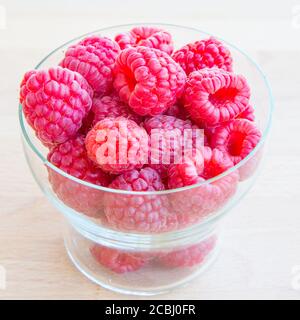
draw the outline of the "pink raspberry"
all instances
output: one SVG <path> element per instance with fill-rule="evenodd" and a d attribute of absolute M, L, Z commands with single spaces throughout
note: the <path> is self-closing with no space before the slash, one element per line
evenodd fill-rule
<path fill-rule="evenodd" d="M 161 114 L 174 104 L 181 95 L 184 89 L 186 75 L 182 69 L 169 55 L 162 51 L 145 47 L 132 47 L 122 51 L 116 60 L 114 86 L 120 97 L 124 101 L 132 108 L 134 112 L 143 116 L 148 115 L 156 115 Z"/>
<path fill-rule="evenodd" d="M 233 119 L 246 109 L 248 105 L 250 96 L 250 89 L 244 77 L 219 69 L 202 69 L 204 70 L 194 72 L 190 74 L 187 83 L 184 96 L 184 105 L 191 117 L 197 124 L 207 126 L 215 126 L 219 124 Z"/>
<path fill-rule="evenodd" d="M 99 94 L 104 94 L 109 92 L 112 88 L 113 76 L 113 70 L 116 59 L 120 51 L 118 44 L 109 38 L 92 35 L 82 40 L 77 44 L 73 45 L 67 49 L 64 59 L 61 61 L 60 65 L 74 71 L 78 72 L 86 79 L 93 89 L 93 90 Z"/>
<path fill-rule="evenodd" d="M 262 135 L 253 122 L 245 119 L 236 119 L 223 126 L 216 128 L 212 137 L 211 142 L 212 147 L 217 148 L 224 151 L 228 153 L 233 163 L 236 164 L 244 158 L 252 151 L 259 141 Z"/>
<path fill-rule="evenodd" d="M 197 222 L 205 217 L 221 208 L 234 194 L 236 190 L 239 177 L 237 172 L 235 171 L 210 183 L 203 184 L 197 187 L 176 193 L 172 194 L 173 204 L 174 211 L 177 213 L 178 224 L 182 226 Z M 198 150 L 190 159 L 186 158 L 184 163 L 171 165 L 168 172 L 168 184 L 171 189 L 188 186 L 203 182 L 224 172 L 234 165 L 227 154 L 217 149 L 212 150 L 208 147 L 204 147 L 202 151 Z"/>
<path fill-rule="evenodd" d="M 48 155 L 48 161 L 65 172 L 79 179 L 101 186 L 107 187 L 110 182 L 110 177 L 100 169 L 96 167 L 92 161 L 87 156 L 83 136 L 80 135 L 62 144 L 56 146 L 51 149 Z M 100 215 L 103 208 L 102 202 L 103 200 L 103 192 L 83 185 L 65 177 L 49 167 L 48 168 L 48 177 L 54 191 L 61 200 L 68 206 L 79 212 L 83 213 L 87 215 L 96 217 Z"/>
<path fill-rule="evenodd" d="M 159 259 L 160 263 L 168 267 L 174 268 L 175 267 L 192 267 L 196 265 L 201 264 L 214 248 L 216 243 L 216 238 L 217 237 L 213 236 L 199 243 L 183 249 L 172 251 L 165 255 L 161 255 Z"/>
<path fill-rule="evenodd" d="M 142 46 L 161 50 L 170 55 L 173 51 L 173 43 L 171 35 L 167 32 L 158 28 L 152 27 L 136 27 L 128 32 L 120 34 L 115 37 L 115 40 L 119 45 L 122 50 L 131 47 Z"/>
<path fill-rule="evenodd" d="M 170 164 L 181 161 L 181 159 L 184 155 L 184 141 L 190 138 L 190 148 L 196 148 L 196 144 L 201 148 L 204 144 L 204 139 L 202 130 L 200 130 L 188 120 L 182 120 L 172 116 L 162 115 L 158 115 L 144 121 L 144 127 L 152 139 L 150 141 L 151 145 L 149 157 L 149 166 L 157 170 L 163 179 L 167 177 L 167 172 Z"/>
<path fill-rule="evenodd" d="M 123 273 L 136 271 L 146 265 L 150 259 L 146 254 L 140 253 L 135 253 L 125 252 L 115 249 L 99 245 L 95 245 L 91 247 L 90 251 L 95 260 L 102 265 L 116 273 Z"/>
<path fill-rule="evenodd" d="M 133 121 L 122 117 L 118 117 L 116 118 L 107 118 L 96 123 L 96 124 L 89 132 L 86 137 L 86 147 L 89 158 L 92 160 L 103 170 L 110 173 L 115 174 L 121 173 L 136 168 L 140 168 L 147 162 L 148 152 L 148 136 L 147 132 Z"/>
<path fill-rule="evenodd" d="M 23 107 L 23 111 L 27 121 L 31 127 L 35 130 L 37 137 L 46 145 L 51 145 L 64 142 L 75 135 L 81 126 L 83 120 L 91 108 L 92 100 L 92 91 L 85 79 L 79 73 L 58 67 L 47 70 L 34 70 L 26 73 L 21 84 L 20 91 L 20 101 Z"/>
<path fill-rule="evenodd" d="M 111 194 L 107 194 L 105 198 L 105 212 L 109 225 L 119 230 L 124 231 L 151 232 L 157 232 L 164 231 L 167 227 L 168 213 L 169 215 L 168 206 L 169 205 L 168 198 L 164 195 L 141 195 Z M 139 171 L 137 170 L 128 171 L 115 178 L 109 186 L 110 188 L 129 191 L 160 191 L 165 189 L 165 188 L 158 173 L 153 168 L 145 167 Z"/>
<path fill-rule="evenodd" d="M 182 48 L 176 51 L 172 56 L 175 61 L 179 63 L 187 75 L 194 71 L 206 68 L 211 68 L 216 67 L 222 69 L 226 71 L 232 71 L 232 58 L 229 50 L 219 41 L 211 37 L 211 38 L 199 41 L 186 45 Z"/>

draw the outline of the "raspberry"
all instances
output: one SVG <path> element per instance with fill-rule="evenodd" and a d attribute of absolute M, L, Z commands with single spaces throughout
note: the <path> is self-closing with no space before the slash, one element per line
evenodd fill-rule
<path fill-rule="evenodd" d="M 143 121 L 142 117 L 136 114 L 124 103 L 120 99 L 117 95 L 113 94 L 112 95 L 99 97 L 100 96 L 93 97 L 92 107 L 90 112 L 84 121 L 81 129 L 83 134 L 85 134 L 99 121 L 109 117 L 114 118 L 122 116 L 126 118 L 135 121 L 138 125 Z"/>
<path fill-rule="evenodd" d="M 147 132 L 150 134 L 152 129 L 161 129 L 166 131 L 170 130 L 179 129 L 182 134 L 186 129 L 198 129 L 198 127 L 197 126 L 192 124 L 190 120 L 184 120 L 177 118 L 173 116 L 165 115 L 159 115 L 146 119 L 144 122 L 144 126 Z"/>
<path fill-rule="evenodd" d="M 221 42 L 211 37 L 211 38 L 199 41 L 186 45 L 182 48 L 176 51 L 172 56 L 175 61 L 179 63 L 187 75 L 194 71 L 206 68 L 211 68 L 216 67 L 222 69 L 226 71 L 232 71 L 232 60 L 230 52 Z"/>
<path fill-rule="evenodd" d="M 237 116 L 247 108 L 250 96 L 250 89 L 244 77 L 218 69 L 202 69 L 204 70 L 194 72 L 189 75 L 184 96 L 184 105 L 193 120 L 199 125 L 212 126 L 225 122 L 234 118 Z"/>
<path fill-rule="evenodd" d="M 239 176 L 237 172 L 235 171 L 210 183 L 203 184 L 197 187 L 176 193 L 172 194 L 173 204 L 174 211 L 177 213 L 177 218 L 178 224 L 182 226 L 196 222 L 219 209 L 233 196 L 236 190 Z M 208 179 L 212 178 L 222 173 L 234 165 L 227 154 L 217 149 L 212 150 L 208 147 L 204 147 L 202 151 L 198 150 L 190 159 L 186 158 L 184 163 L 171 165 L 168 172 L 168 184 L 171 189 L 187 186 L 203 182 Z"/>
<path fill-rule="evenodd" d="M 107 118 L 96 123 L 96 124 L 89 132 L 86 137 L 86 147 L 89 158 L 92 160 L 103 170 L 110 173 L 115 174 L 121 173 L 136 168 L 140 168 L 147 162 L 148 150 L 148 136 L 147 132 L 133 121 L 122 117 L 118 117 L 116 118 Z"/>
<path fill-rule="evenodd" d="M 162 195 L 139 195 L 107 194 L 105 198 L 105 212 L 109 225 L 119 230 L 126 231 L 151 232 L 158 232 L 163 231 L 167 228 L 168 210 L 168 200 L 166 196 Z M 165 188 L 158 173 L 153 168 L 145 167 L 139 171 L 137 170 L 128 171 L 117 177 L 115 179 L 109 186 L 110 188 L 131 191 L 160 191 L 165 189 Z"/>
<path fill-rule="evenodd" d="M 196 153 L 192 157 L 188 157 L 184 159 L 184 161 L 180 164 L 174 164 L 169 167 L 168 174 L 168 185 L 170 189 L 174 189 L 183 187 L 188 185 L 192 185 L 204 180 L 204 179 L 199 176 L 203 170 L 204 164 L 204 159 L 202 154 L 200 150 L 196 150 Z M 210 150 L 207 146 L 207 151 L 211 151 Z"/>
<path fill-rule="evenodd" d="M 172 116 L 178 118 L 182 120 L 188 120 L 189 116 L 189 115 L 186 110 L 181 104 L 177 102 L 173 106 L 169 107 L 165 113 L 163 114 L 170 116 Z"/>
<path fill-rule="evenodd" d="M 259 141 L 261 137 L 261 133 L 254 123 L 248 120 L 244 119 L 237 119 L 230 122 L 223 126 L 216 128 L 212 136 L 211 141 L 211 145 L 223 151 L 228 153 L 233 163 L 236 164 L 248 155 L 255 147 Z M 239 168 L 240 182 L 250 177 L 255 171 L 260 161 L 262 153 L 259 151 L 251 158 L 244 164 Z"/>
<path fill-rule="evenodd" d="M 92 101 L 92 91 L 85 79 L 79 73 L 58 67 L 47 70 L 34 70 L 26 73 L 21 84 L 20 93 L 20 101 L 23 107 L 23 111 L 27 121 L 31 127 L 35 130 L 37 137 L 46 145 L 51 145 L 64 142 L 75 135 L 81 126 L 84 118 L 87 114 L 91 107 Z"/>
<path fill-rule="evenodd" d="M 89 250 L 97 262 L 116 273 L 123 273 L 136 271 L 146 265 L 149 260 L 146 254 L 139 253 L 135 253 L 123 252 L 119 250 L 106 247 L 99 245 L 95 245 Z"/>
<path fill-rule="evenodd" d="M 261 150 L 260 148 L 254 155 L 241 166 L 238 168 L 239 174 L 239 180 L 242 181 L 246 180 L 247 179 L 253 175 L 257 168 L 260 162 L 263 152 L 262 148 Z"/>
<path fill-rule="evenodd" d="M 254 114 L 254 110 L 252 106 L 250 105 L 248 105 L 248 106 L 243 112 L 238 115 L 237 115 L 236 119 L 246 119 L 250 121 L 254 121 L 255 117 Z M 205 127 L 205 135 L 207 138 L 207 145 L 211 146 L 211 140 L 214 134 L 215 130 L 219 127 L 227 125 L 230 121 L 226 122 L 214 127 Z"/>
<path fill-rule="evenodd" d="M 190 144 L 190 148 L 196 148 L 196 143 L 199 147 L 203 146 L 203 132 L 199 130 L 197 126 L 193 125 L 189 120 L 182 120 L 171 116 L 163 115 L 159 115 L 148 119 L 144 122 L 144 127 L 151 137 L 151 147 L 149 157 L 149 166 L 157 170 L 163 179 L 166 178 L 168 169 L 171 163 L 180 162 L 184 154 L 184 138 L 191 139 Z"/>
<path fill-rule="evenodd" d="M 132 110 L 124 103 L 120 99 L 117 95 L 112 95 L 110 96 L 96 97 L 93 99 L 92 110 L 94 113 L 94 117 L 93 124 L 95 124 L 99 121 L 109 117 L 115 118 L 121 116 L 134 121 L 139 124 L 142 122 L 142 117 L 132 112 Z"/>
<path fill-rule="evenodd" d="M 78 133 L 83 135 L 86 136 L 86 135 L 91 129 L 93 125 L 94 117 L 94 113 L 91 108 L 87 115 L 83 120 L 82 125 Z"/>
<path fill-rule="evenodd" d="M 169 107 L 173 105 L 183 92 L 186 78 L 185 74 L 181 67 L 167 54 L 159 50 L 143 47 L 132 47 L 122 51 L 116 61 L 114 86 L 120 97 L 124 102 L 128 103 L 131 108 L 138 114 L 143 116 L 148 115 L 156 115 L 161 114 L 166 111 Z"/>
<path fill-rule="evenodd" d="M 51 149 L 48 155 L 48 161 L 65 172 L 79 179 L 98 185 L 107 187 L 110 182 L 110 177 L 100 169 L 95 166 L 92 161 L 88 159 L 85 148 L 83 136 L 80 135 L 72 139 Z M 103 192 L 83 185 L 63 176 L 52 169 L 48 167 L 49 180 L 52 186 L 53 190 L 64 203 L 75 210 L 90 216 L 99 216 L 103 208 L 102 202 Z"/>
<path fill-rule="evenodd" d="M 112 88 L 113 76 L 113 70 L 116 59 L 120 51 L 120 49 L 117 43 L 109 38 L 96 36 L 90 36 L 82 40 L 77 44 L 73 45 L 67 49 L 64 59 L 60 63 L 61 66 L 80 73 L 86 79 L 93 89 L 93 90 L 99 94 L 104 94 L 109 92 Z"/>
<path fill-rule="evenodd" d="M 236 119 L 223 126 L 216 128 L 212 137 L 211 142 L 212 147 L 214 147 L 224 151 L 228 153 L 233 163 L 236 164 L 244 158 L 252 151 L 259 141 L 262 135 L 253 122 L 245 119 Z"/>
<path fill-rule="evenodd" d="M 183 249 L 170 252 L 168 254 L 160 256 L 159 261 L 164 265 L 168 267 L 192 267 L 199 264 L 203 262 L 208 255 L 214 249 L 216 242 L 216 238 L 217 237 L 213 236 L 199 243 Z"/>
<path fill-rule="evenodd" d="M 136 27 L 128 32 L 120 34 L 115 37 L 115 40 L 119 45 L 122 50 L 131 47 L 142 46 L 161 50 L 170 55 L 173 51 L 173 44 L 171 35 L 167 32 L 158 28 L 150 27 Z"/>
<path fill-rule="evenodd" d="M 254 109 L 251 105 L 248 105 L 244 111 L 240 113 L 237 117 L 239 119 L 246 119 L 250 121 L 254 121 L 255 120 Z"/>

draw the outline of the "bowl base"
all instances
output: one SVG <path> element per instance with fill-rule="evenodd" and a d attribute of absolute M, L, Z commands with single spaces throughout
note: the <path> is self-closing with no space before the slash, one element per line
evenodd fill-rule
<path fill-rule="evenodd" d="M 66 250 L 70 259 L 77 269 L 90 280 L 95 283 L 104 288 L 118 293 L 142 296 L 151 296 L 166 293 L 181 286 L 184 286 L 207 270 L 215 262 L 220 250 L 220 241 L 218 240 L 213 250 L 210 252 L 202 263 L 194 267 L 176 268 L 171 269 L 169 268 L 158 267 L 154 265 L 150 265 L 144 268 L 140 271 L 130 273 L 120 274 L 115 273 L 103 267 L 96 262 L 91 255 L 89 249 L 89 241 L 80 240 L 72 238 L 69 233 L 65 233 L 65 244 Z"/>

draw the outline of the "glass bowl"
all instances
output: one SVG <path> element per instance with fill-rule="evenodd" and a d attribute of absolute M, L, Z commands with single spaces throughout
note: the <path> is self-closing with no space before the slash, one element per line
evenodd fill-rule
<path fill-rule="evenodd" d="M 261 140 L 249 155 L 239 163 L 220 175 L 199 184 L 178 189 L 155 192 L 139 192 L 116 190 L 95 185 L 78 179 L 62 171 L 47 161 L 48 150 L 37 138 L 25 120 L 21 104 L 18 109 L 25 155 L 34 178 L 51 203 L 64 215 L 66 221 L 65 244 L 69 257 L 82 273 L 97 284 L 109 289 L 125 293 L 147 295 L 162 293 L 186 283 L 204 271 L 216 258 L 220 242 L 218 228 L 221 217 L 240 201 L 254 183 L 263 154 L 263 148 L 270 128 L 273 103 L 269 84 L 260 68 L 250 57 L 234 46 L 221 39 L 231 51 L 234 63 L 234 71 L 245 76 L 251 88 L 251 103 L 255 108 L 256 123 L 262 133 Z M 211 36 L 199 30 L 181 26 L 161 24 L 150 25 L 163 28 L 172 33 L 176 50 L 185 44 Z M 42 69 L 57 65 L 62 59 L 66 48 L 88 35 L 84 35 L 66 43 L 53 51 L 38 64 L 36 69 Z M 110 27 L 89 33 L 113 38 L 117 34 L 130 29 L 139 24 Z M 206 191 L 208 186 L 226 186 L 218 197 L 207 196 Z M 149 210 L 150 220 L 145 221 L 143 210 Z M 132 219 L 133 211 L 139 219 Z"/>

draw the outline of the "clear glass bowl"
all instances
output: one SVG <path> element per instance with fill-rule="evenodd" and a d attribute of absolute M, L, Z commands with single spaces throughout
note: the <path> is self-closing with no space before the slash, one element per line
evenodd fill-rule
<path fill-rule="evenodd" d="M 37 138 L 25 120 L 21 104 L 18 108 L 25 155 L 35 180 L 52 204 L 65 216 L 67 224 L 65 235 L 65 245 L 70 258 L 80 271 L 90 279 L 100 285 L 119 292 L 146 295 L 162 293 L 188 282 L 207 268 L 217 255 L 219 242 L 217 228 L 221 217 L 240 201 L 254 183 L 263 153 L 263 147 L 270 128 L 273 103 L 269 85 L 262 71 L 252 59 L 236 47 L 221 39 L 225 43 L 232 53 L 234 64 L 234 72 L 245 75 L 251 88 L 251 103 L 255 108 L 256 123 L 262 133 L 262 138 L 254 150 L 244 159 L 234 167 L 220 175 L 199 184 L 178 189 L 155 192 L 134 192 L 111 189 L 91 184 L 69 175 L 57 168 L 47 161 L 47 150 Z M 211 36 L 199 30 L 180 26 L 152 24 L 170 31 L 173 36 L 176 49 L 190 42 Z M 57 65 L 61 60 L 67 47 L 85 37 L 85 35 L 68 42 L 54 50 L 37 65 L 36 69 L 42 69 Z M 118 26 L 102 29 L 92 33 L 113 38 L 117 34 L 137 25 Z M 150 202 L 154 209 L 152 223 L 144 223 L 142 212 Z M 210 197 L 206 195 L 207 186 L 224 186 L 222 196 Z M 130 218 L 126 223 L 119 217 L 124 215 L 129 217 L 133 209 L 140 217 L 139 223 L 133 222 Z M 130 270 L 119 268 L 120 261 L 129 261 Z M 112 262 L 107 260 L 107 252 L 116 259 Z"/>

